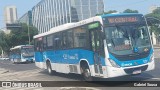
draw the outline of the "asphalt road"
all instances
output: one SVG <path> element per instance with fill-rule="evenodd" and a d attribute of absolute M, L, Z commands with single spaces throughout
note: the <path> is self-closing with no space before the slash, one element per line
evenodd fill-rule
<path fill-rule="evenodd" d="M 1 72 L 1 70 L 0 71 L 0 80 L 3 81 L 3 80 L 8 81 L 13 81 L 11 80 L 18 81 L 81 81 L 83 80 L 81 76 L 80 75 L 70 74 L 65 74 L 57 73 L 53 75 L 48 75 L 47 71 L 45 70 L 40 69 L 35 66 L 34 63 L 24 64 L 14 64 L 11 62 L 6 60 L 6 61 L 1 60 L 0 63 L 0 69 L 4 70 L 4 72 Z M 127 76 L 114 78 L 108 79 L 104 79 L 94 78 L 94 80 L 99 81 L 160 81 L 160 66 L 159 68 L 160 62 L 160 49 L 155 49 L 154 54 L 155 52 L 155 70 L 147 72 L 143 72 L 142 74 L 134 76 Z M 133 90 L 137 89 L 133 87 L 133 88 L 126 87 L 125 89 L 124 88 L 114 87 L 105 87 L 107 85 L 104 83 L 100 83 L 102 84 L 96 83 L 91 83 L 92 86 L 94 86 L 98 85 L 100 87 L 96 87 L 97 89 L 104 90 L 108 90 L 108 89 L 109 88 L 109 90 L 114 90 L 118 89 L 119 90 L 126 90 L 131 89 L 129 90 Z M 153 90 L 160 90 L 160 88 L 156 87 L 155 88 L 151 88 L 149 89 L 148 87 L 146 88 L 141 88 L 141 90 L 148 90 L 152 89 Z M 84 82 L 82 83 L 88 84 L 88 82 Z M 51 89 L 44 89 L 42 90 L 51 90 Z M 54 90 L 58 89 L 56 88 L 52 89 L 53 90 Z M 122 83 L 122 85 L 125 84 L 127 83 Z M 7 88 L 6 90 L 8 90 Z"/>

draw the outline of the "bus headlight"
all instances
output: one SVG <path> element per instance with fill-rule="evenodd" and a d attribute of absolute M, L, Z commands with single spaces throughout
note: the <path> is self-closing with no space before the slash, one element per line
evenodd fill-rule
<path fill-rule="evenodd" d="M 110 59 L 109 60 L 110 62 L 113 67 L 115 67 L 120 68 L 120 67 L 114 60 Z"/>
<path fill-rule="evenodd" d="M 154 59 L 153 53 L 150 58 L 149 62 L 152 62 Z"/>

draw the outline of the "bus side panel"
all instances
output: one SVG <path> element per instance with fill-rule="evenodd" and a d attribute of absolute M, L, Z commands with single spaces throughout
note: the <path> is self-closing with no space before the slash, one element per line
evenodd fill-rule
<path fill-rule="evenodd" d="M 43 55 L 42 52 L 35 52 L 35 65 L 40 68 L 45 68 L 43 59 Z"/>
<path fill-rule="evenodd" d="M 80 49 L 73 49 L 71 50 L 61 50 L 47 51 L 44 57 L 44 59 L 50 59 L 50 60 L 52 64 L 52 69 L 58 72 L 69 73 L 79 73 L 80 75 L 80 68 L 79 64 L 80 60 L 87 60 L 89 65 L 89 67 L 94 65 L 94 61 L 93 56 L 94 53 L 92 51 Z M 105 62 L 104 58 L 101 58 L 100 63 L 101 61 L 102 66 L 105 66 Z M 90 69 L 92 70 L 94 69 Z M 93 72 L 95 71 L 91 71 Z"/>

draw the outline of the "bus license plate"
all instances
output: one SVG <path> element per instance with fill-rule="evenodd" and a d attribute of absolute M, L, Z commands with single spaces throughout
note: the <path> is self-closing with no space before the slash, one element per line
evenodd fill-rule
<path fill-rule="evenodd" d="M 137 74 L 141 73 L 141 70 L 137 70 L 133 71 L 133 74 Z"/>

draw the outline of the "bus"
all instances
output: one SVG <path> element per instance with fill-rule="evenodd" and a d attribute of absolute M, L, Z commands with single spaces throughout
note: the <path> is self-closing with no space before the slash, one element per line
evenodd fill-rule
<path fill-rule="evenodd" d="M 121 14 L 107 14 L 99 16 L 94 17 L 74 23 L 69 23 L 52 28 L 47 32 L 39 34 L 34 36 L 35 60 L 35 64 L 37 67 L 47 69 L 49 74 L 51 74 L 56 71 L 57 72 L 68 74 L 69 73 L 82 74 L 85 80 L 93 80 L 93 77 L 108 78 L 123 76 L 128 75 L 136 75 L 141 73 L 145 71 L 149 71 L 155 69 L 154 59 L 153 44 L 152 46 L 151 38 L 148 26 L 146 19 L 142 14 L 128 13 Z"/>
<path fill-rule="evenodd" d="M 20 45 L 16 46 L 10 49 L 10 59 L 13 63 L 17 63 L 30 62 L 34 62 L 35 61 L 34 56 L 34 46 L 32 45 Z"/>

